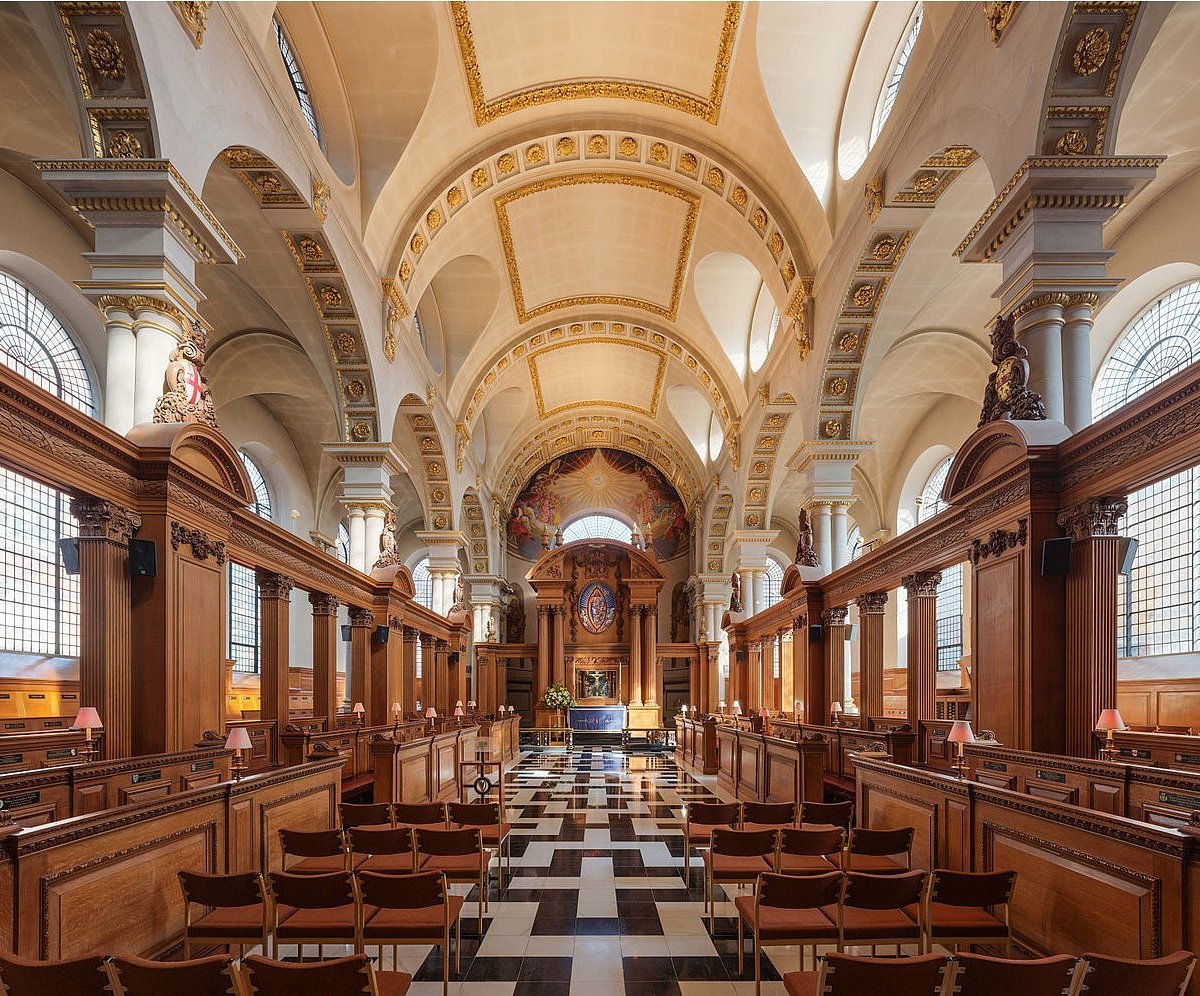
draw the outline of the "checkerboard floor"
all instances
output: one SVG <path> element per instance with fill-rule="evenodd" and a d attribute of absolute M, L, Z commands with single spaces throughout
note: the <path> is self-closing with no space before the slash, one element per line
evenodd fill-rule
<path fill-rule="evenodd" d="M 753 963 L 748 942 L 744 976 L 738 974 L 734 906 L 719 886 L 715 937 L 704 918 L 699 859 L 692 857 L 692 888 L 685 883 L 681 808 L 694 800 L 728 800 L 712 776 L 698 776 L 677 768 L 671 755 L 629 753 L 617 747 L 585 747 L 568 752 L 560 748 L 533 749 L 508 771 L 506 801 L 513 828 L 510 875 L 501 891 L 493 873 L 482 938 L 477 925 L 478 886 L 470 889 L 462 914 L 461 970 L 451 963 L 450 992 L 486 996 L 657 996 L 754 993 Z M 436 996 L 442 992 L 442 955 L 437 947 L 400 947 L 398 967 L 414 976 L 413 996 Z M 797 947 L 777 947 L 763 953 L 764 996 L 782 995 L 781 973 L 799 969 L 800 952 Z M 391 948 L 381 951 L 377 966 L 393 968 Z M 326 957 L 339 953 L 326 945 Z"/>

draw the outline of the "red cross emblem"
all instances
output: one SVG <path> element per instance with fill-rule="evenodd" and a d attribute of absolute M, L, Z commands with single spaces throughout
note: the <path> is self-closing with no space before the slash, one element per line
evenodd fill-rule
<path fill-rule="evenodd" d="M 189 365 L 183 377 L 183 391 L 189 404 L 196 405 L 200 402 L 203 392 L 203 383 L 198 370 L 194 365 Z"/>

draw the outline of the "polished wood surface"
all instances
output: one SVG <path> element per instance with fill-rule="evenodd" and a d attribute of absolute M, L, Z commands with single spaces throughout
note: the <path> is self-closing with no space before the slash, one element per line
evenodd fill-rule
<path fill-rule="evenodd" d="M 791 739 L 729 725 L 715 726 L 718 761 L 718 780 L 722 786 L 742 801 L 773 802 L 824 801 L 824 777 L 828 743 L 820 734 Z"/>
<path fill-rule="evenodd" d="M 461 797 L 462 761 L 475 761 L 478 755 L 479 727 L 464 726 L 402 742 L 393 739 L 390 735 L 376 734 L 371 737 L 368 746 L 373 772 L 373 802 L 414 803 L 452 801 Z"/>

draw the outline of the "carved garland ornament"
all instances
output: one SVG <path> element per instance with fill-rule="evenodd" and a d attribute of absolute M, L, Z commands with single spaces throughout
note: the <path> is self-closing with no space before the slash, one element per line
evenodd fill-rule
<path fill-rule="evenodd" d="M 171 549 L 176 550 L 185 545 L 190 547 L 193 558 L 200 561 L 206 561 L 211 555 L 218 566 L 224 566 L 228 560 L 225 541 L 212 541 L 203 530 L 190 528 L 176 521 L 171 521 Z"/>
<path fill-rule="evenodd" d="M 1017 530 L 996 529 L 992 531 L 986 540 L 973 539 L 971 545 L 971 562 L 976 564 L 991 557 L 999 557 L 1008 550 L 1026 545 L 1028 538 L 1028 522 L 1027 518 L 1020 518 Z"/>

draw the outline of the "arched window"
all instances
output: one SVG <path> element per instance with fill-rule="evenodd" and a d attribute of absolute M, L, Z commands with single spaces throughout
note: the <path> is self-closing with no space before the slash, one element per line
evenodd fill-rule
<path fill-rule="evenodd" d="M 627 543 L 631 542 L 632 532 L 631 527 L 613 516 L 604 514 L 591 514 L 579 518 L 568 524 L 563 530 L 563 543 L 584 539 L 609 539 Z"/>
<path fill-rule="evenodd" d="M 96 406 L 92 384 L 81 354 L 68 331 L 44 303 L 23 284 L 8 274 L 0 272 L 0 362 L 82 412 L 95 416 Z"/>
<path fill-rule="evenodd" d="M 1103 417 L 1149 390 L 1157 384 L 1200 358 L 1200 282 L 1193 282 L 1175 288 L 1153 302 L 1125 329 L 1102 366 L 1093 391 L 1094 418 Z"/>
<path fill-rule="evenodd" d="M 849 561 L 855 561 L 864 554 L 864 543 L 860 529 L 857 525 L 853 525 L 849 531 L 847 537 L 847 553 Z"/>
<path fill-rule="evenodd" d="M 433 579 L 429 569 L 429 563 L 428 558 L 423 558 L 413 567 L 412 576 L 415 592 L 415 598 L 417 602 L 426 608 L 432 610 L 433 596 Z"/>
<path fill-rule="evenodd" d="M 928 479 L 918 500 L 918 522 L 926 521 L 946 508 L 947 504 L 942 498 L 942 490 L 944 486 L 953 460 L 952 455 L 939 463 Z"/>
<path fill-rule="evenodd" d="M 274 32 L 282 60 L 309 130 L 319 143 L 321 138 L 316 116 L 307 85 L 287 35 L 279 20 L 274 19 Z"/>
<path fill-rule="evenodd" d="M 769 608 L 776 604 L 781 598 L 781 588 L 784 571 L 783 567 L 773 559 L 767 558 L 765 590 L 765 608 Z"/>
<path fill-rule="evenodd" d="M 263 474 L 255 462 L 245 452 L 238 452 L 251 482 L 255 497 L 254 501 L 249 507 L 259 516 L 268 520 L 272 520 L 272 506 L 271 497 Z"/>
<path fill-rule="evenodd" d="M 920 32 L 923 16 L 922 6 L 918 4 L 901 43 L 897 49 L 880 95 L 872 125 L 870 144 L 873 146 L 891 113 L 900 90 L 907 67 Z"/>
<path fill-rule="evenodd" d="M 960 563 L 941 571 L 941 579 L 936 590 L 936 650 L 938 671 L 953 671 L 957 669 L 959 660 L 963 655 L 963 565 Z"/>
<path fill-rule="evenodd" d="M 350 555 L 350 539 L 348 530 L 344 522 L 340 522 L 338 526 L 336 542 L 336 556 L 342 562 L 348 564 Z"/>
<path fill-rule="evenodd" d="M 41 655 L 77 656 L 79 652 L 79 577 L 65 573 L 59 541 L 78 532 L 70 512 L 70 496 L 21 475 L 0 467 L 0 650 Z"/>
<path fill-rule="evenodd" d="M 260 672 L 261 635 L 258 591 L 255 570 L 230 560 L 228 566 L 228 625 L 227 658 L 235 661 L 233 669 L 239 672 L 256 673 Z"/>

